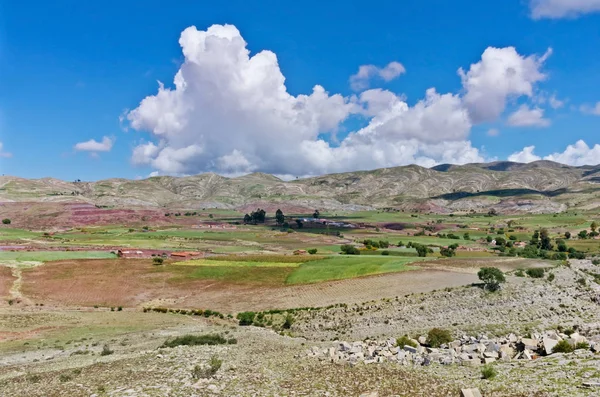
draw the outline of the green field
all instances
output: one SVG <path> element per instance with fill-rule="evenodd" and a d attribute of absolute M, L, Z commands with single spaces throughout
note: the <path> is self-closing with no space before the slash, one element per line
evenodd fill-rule
<path fill-rule="evenodd" d="M 116 255 L 109 252 L 99 251 L 27 251 L 23 252 L 15 251 L 0 251 L 0 260 L 29 261 L 34 261 L 41 262 L 72 259 L 105 259 L 116 258 Z"/>
<path fill-rule="evenodd" d="M 417 267 L 407 266 L 410 263 L 416 262 L 418 258 L 409 258 L 365 256 L 337 256 L 317 261 L 312 261 L 303 264 L 288 277 L 286 281 L 287 284 L 298 284 L 313 283 L 334 280 L 338 280 L 377 274 L 414 270 Z"/>
<path fill-rule="evenodd" d="M 213 279 L 231 282 L 267 284 L 271 285 L 302 284 L 345 279 L 364 276 L 412 270 L 417 268 L 408 264 L 418 262 L 421 258 L 392 257 L 378 256 L 336 256 L 316 258 L 306 257 L 287 257 L 298 259 L 285 262 L 276 262 L 266 256 L 264 261 L 260 261 L 257 255 L 252 261 L 203 259 L 184 262 L 179 262 L 172 266 L 165 267 L 160 271 L 172 271 L 176 273 L 175 280 L 204 279 Z"/>

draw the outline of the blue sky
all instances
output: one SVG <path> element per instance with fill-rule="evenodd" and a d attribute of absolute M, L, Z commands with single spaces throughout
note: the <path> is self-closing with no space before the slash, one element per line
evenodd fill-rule
<path fill-rule="evenodd" d="M 102 1 L 0 1 L 0 173 L 31 178 L 46 177 L 92 180 L 114 177 L 136 178 L 159 174 L 190 174 L 212 171 L 231 176 L 260 170 L 288 177 L 416 163 L 422 165 L 511 159 L 529 162 L 543 157 L 575 165 L 600 163 L 598 136 L 600 121 L 600 35 L 600 0 L 581 0 L 575 9 L 568 0 L 441 1 L 300 2 L 261 1 L 259 6 L 236 0 L 218 4 L 194 1 Z M 193 25 L 197 29 L 187 30 L 186 57 L 179 42 L 182 32 Z M 173 80 L 180 67 L 183 85 L 175 88 Z M 157 80 L 165 84 L 165 90 L 159 95 Z M 270 53 L 252 58 L 265 49 Z"/>

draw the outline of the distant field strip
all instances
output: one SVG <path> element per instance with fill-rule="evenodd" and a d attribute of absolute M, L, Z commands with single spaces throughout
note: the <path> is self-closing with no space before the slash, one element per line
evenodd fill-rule
<path fill-rule="evenodd" d="M 9 251 L 0 251 L 0 260 L 31 261 L 36 261 L 40 262 L 71 259 L 106 259 L 115 258 L 117 257 L 109 252 L 99 251 L 28 251 L 24 252 L 16 251 L 17 252 Z"/>
<path fill-rule="evenodd" d="M 194 260 L 179 262 L 174 265 L 181 266 L 192 266 L 215 267 L 283 267 L 299 267 L 302 263 L 284 262 L 264 262 L 242 261 L 221 260 L 201 259 Z"/>

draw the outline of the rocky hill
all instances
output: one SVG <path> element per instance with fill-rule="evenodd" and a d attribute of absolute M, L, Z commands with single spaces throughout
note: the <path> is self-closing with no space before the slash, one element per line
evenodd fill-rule
<path fill-rule="evenodd" d="M 154 177 L 142 180 L 111 179 L 94 182 L 68 182 L 50 178 L 31 180 L 8 176 L 0 177 L 0 201 L 5 202 L 83 202 L 104 206 L 129 207 L 142 206 L 178 208 L 244 208 L 259 205 L 264 207 L 285 205 L 295 208 L 316 208 L 334 210 L 353 210 L 391 207 L 399 209 L 438 212 L 465 211 L 484 211 L 492 207 L 505 212 L 557 212 L 572 208 L 591 209 L 600 205 L 600 166 L 574 167 L 547 161 L 540 161 L 527 164 L 505 162 L 459 165 L 444 164 L 431 168 L 424 168 L 416 165 L 327 175 L 290 181 L 284 181 L 272 175 L 256 173 L 234 178 L 228 178 L 211 173 L 182 177 Z"/>

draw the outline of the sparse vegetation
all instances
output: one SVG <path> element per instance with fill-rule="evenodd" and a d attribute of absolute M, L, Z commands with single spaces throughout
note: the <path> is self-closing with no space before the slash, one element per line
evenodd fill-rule
<path fill-rule="evenodd" d="M 574 351 L 575 350 L 573 346 L 567 341 L 566 340 L 562 340 L 557 343 L 552 350 L 553 353 L 570 353 Z"/>
<path fill-rule="evenodd" d="M 438 328 L 432 328 L 428 333 L 426 341 L 428 345 L 435 348 L 439 348 L 441 345 L 446 344 L 452 341 L 452 336 L 449 330 L 442 329 Z"/>
<path fill-rule="evenodd" d="M 481 372 L 482 378 L 488 380 L 488 379 L 492 379 L 497 376 L 497 372 L 495 368 L 490 364 L 487 364 L 482 367 Z"/>
<path fill-rule="evenodd" d="M 227 339 L 221 335 L 217 334 L 191 335 L 192 334 L 178 337 L 165 341 L 162 347 L 168 348 L 172 348 L 178 346 L 184 346 L 207 345 L 217 345 L 228 344 L 230 340 Z"/>
<path fill-rule="evenodd" d="M 409 346 L 416 348 L 418 345 L 417 343 L 406 335 L 405 335 L 398 338 L 397 337 L 396 344 L 398 347 Z"/>

